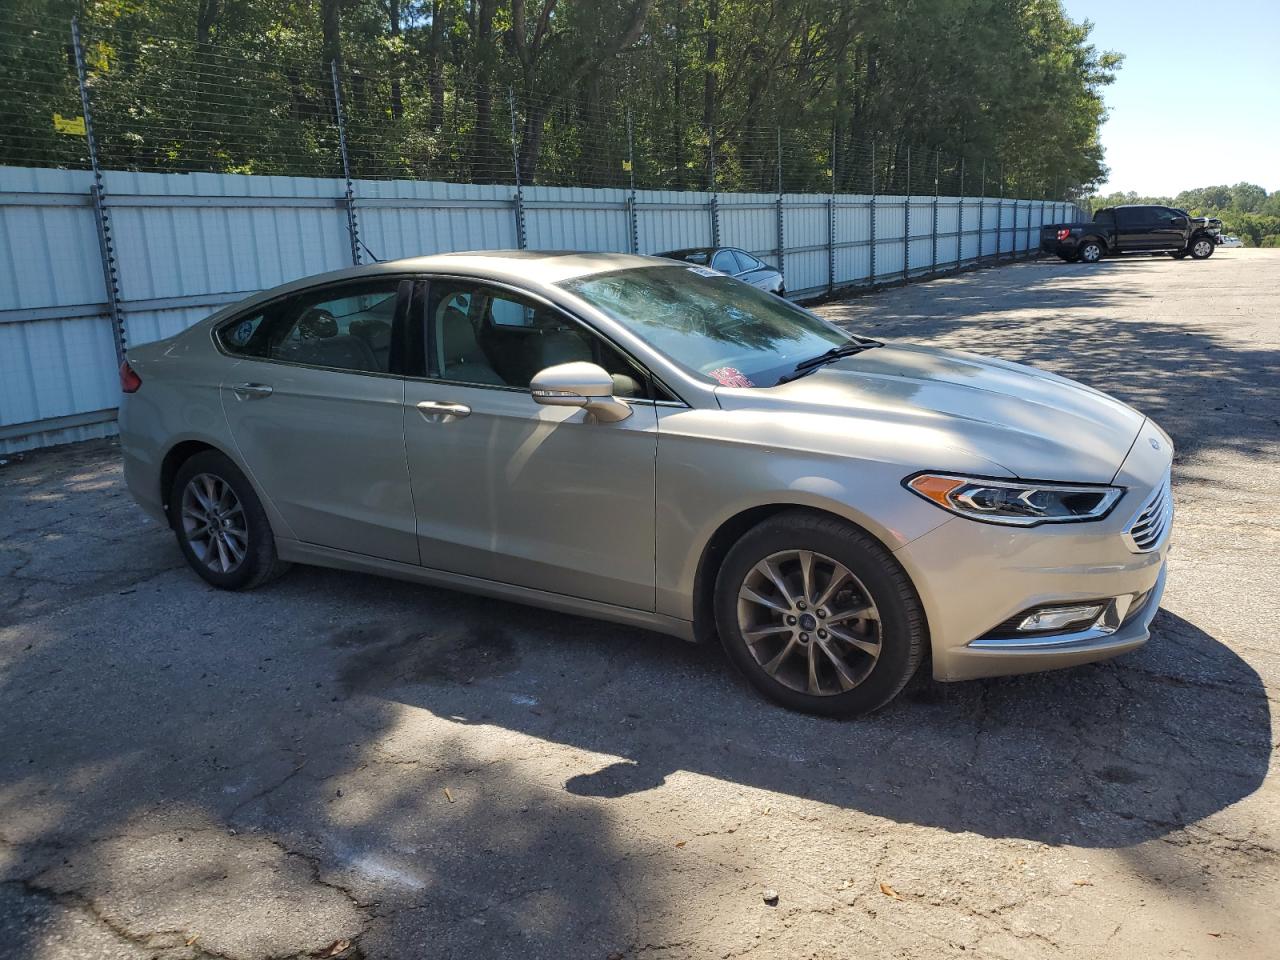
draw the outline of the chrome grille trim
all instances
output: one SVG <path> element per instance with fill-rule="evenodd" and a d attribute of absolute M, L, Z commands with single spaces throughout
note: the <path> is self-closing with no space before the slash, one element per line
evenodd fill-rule
<path fill-rule="evenodd" d="M 1127 527 L 1124 533 L 1126 544 L 1132 552 L 1141 553 L 1154 551 L 1162 544 L 1172 524 L 1174 510 L 1171 489 L 1171 477 L 1168 474 L 1156 492 L 1143 506 Z"/>

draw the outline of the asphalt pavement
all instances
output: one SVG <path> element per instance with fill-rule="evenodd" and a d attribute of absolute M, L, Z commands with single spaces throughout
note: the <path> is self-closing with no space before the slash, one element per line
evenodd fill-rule
<path fill-rule="evenodd" d="M 213 591 L 185 567 L 170 533 L 144 516 L 124 491 L 117 447 L 108 440 L 31 454 L 0 466 L 0 956 L 28 958 L 731 958 L 935 958 L 1274 957 L 1280 934 L 1280 791 L 1274 765 L 1280 668 L 1280 251 L 1228 250 L 1205 262 L 1147 258 L 1090 265 L 1035 262 L 974 271 L 831 303 L 819 311 L 865 334 L 957 347 L 1033 363 L 1107 390 L 1154 416 L 1174 438 L 1177 516 L 1167 593 L 1148 646 L 1112 662 L 1041 675 L 944 685 L 920 676 L 894 705 L 868 720 L 837 722 L 792 714 L 758 699 L 718 651 L 635 630 L 373 577 L 303 567 L 251 594 Z"/>

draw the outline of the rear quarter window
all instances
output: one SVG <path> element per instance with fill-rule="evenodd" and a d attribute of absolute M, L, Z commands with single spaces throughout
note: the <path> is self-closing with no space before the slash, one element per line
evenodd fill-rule
<path fill-rule="evenodd" d="M 234 320 L 218 329 L 216 335 L 218 341 L 223 350 L 236 356 L 265 357 L 270 353 L 264 324 L 265 312 L 262 312 Z"/>

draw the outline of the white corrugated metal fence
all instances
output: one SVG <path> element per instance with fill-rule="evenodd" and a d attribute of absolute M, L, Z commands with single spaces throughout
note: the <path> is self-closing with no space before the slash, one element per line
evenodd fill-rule
<path fill-rule="evenodd" d="M 1080 211 L 1068 203 L 988 198 L 731 194 L 525 186 L 517 203 L 513 187 L 409 181 L 355 181 L 360 240 L 379 258 L 390 259 L 458 250 L 515 248 L 522 215 L 528 248 L 653 252 L 712 244 L 741 247 L 781 267 L 792 297 L 816 296 L 844 287 L 888 282 L 953 269 L 981 259 L 1007 259 L 1036 250 L 1039 225 L 1078 217 Z M 126 344 L 140 344 L 173 335 L 225 304 L 279 283 L 352 264 L 343 180 L 241 175 L 105 172 L 105 200 L 110 214 Z M 113 433 L 118 391 L 113 336 L 88 171 L 0 167 L 0 454 Z"/>

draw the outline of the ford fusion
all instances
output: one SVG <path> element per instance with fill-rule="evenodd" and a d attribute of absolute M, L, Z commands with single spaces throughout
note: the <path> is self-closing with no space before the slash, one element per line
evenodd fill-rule
<path fill-rule="evenodd" d="M 927 656 L 936 679 L 953 680 L 1064 667 L 1114 656 L 1145 643 L 1161 596 L 1172 516 L 1170 439 L 1144 415 L 1094 389 L 1012 362 L 853 335 L 786 301 L 703 267 L 633 255 L 523 252 L 442 255 L 355 268 L 277 287 L 230 307 L 167 340 L 131 349 L 122 369 L 121 432 L 127 483 L 141 505 L 172 528 L 189 565 L 215 588 L 256 588 L 295 562 L 384 574 L 723 644 L 731 660 L 761 693 L 791 708 L 836 716 L 867 712 L 893 699 Z"/>

